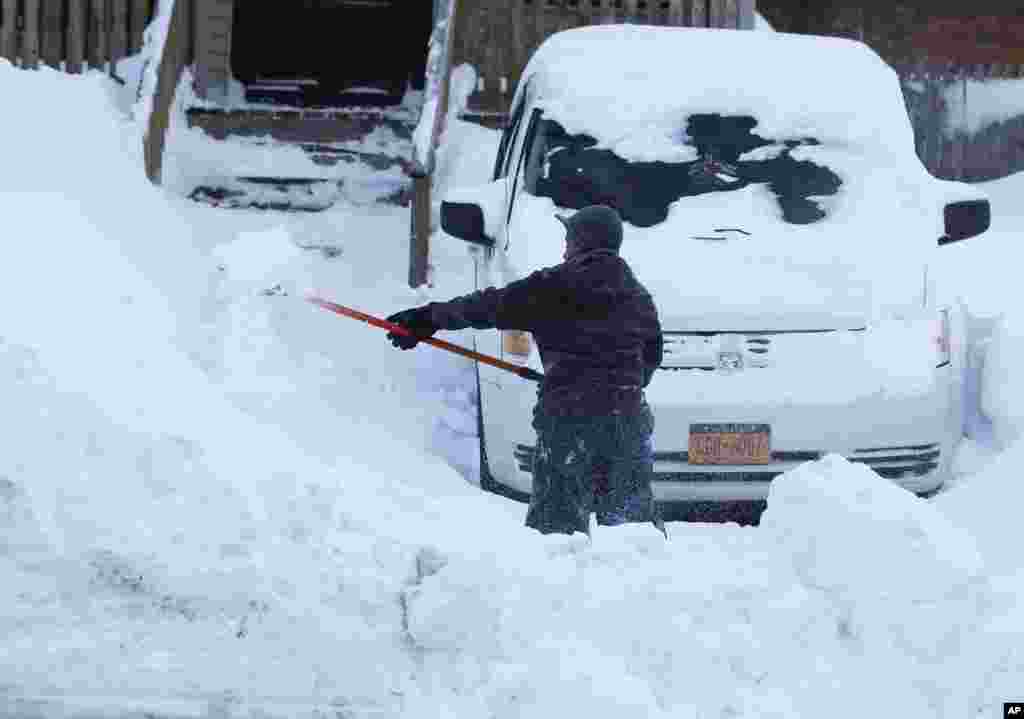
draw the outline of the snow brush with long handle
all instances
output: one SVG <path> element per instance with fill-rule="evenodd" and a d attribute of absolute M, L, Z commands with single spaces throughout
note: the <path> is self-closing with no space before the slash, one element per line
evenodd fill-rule
<path fill-rule="evenodd" d="M 544 375 L 529 368 L 520 366 L 432 337 L 418 340 L 435 347 L 515 374 L 525 379 L 539 382 L 543 379 Z M 314 295 L 307 295 L 306 300 L 316 305 L 340 315 L 355 319 L 396 334 L 408 336 L 414 336 L 412 332 L 400 325 L 372 316 L 351 308 L 329 301 Z"/>

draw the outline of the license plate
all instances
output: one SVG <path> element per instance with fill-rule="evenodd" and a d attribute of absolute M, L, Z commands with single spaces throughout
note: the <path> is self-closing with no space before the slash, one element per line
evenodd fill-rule
<path fill-rule="evenodd" d="M 770 424 L 715 424 L 694 424 L 690 426 L 688 454 L 688 462 L 692 465 L 758 465 L 770 463 Z"/>

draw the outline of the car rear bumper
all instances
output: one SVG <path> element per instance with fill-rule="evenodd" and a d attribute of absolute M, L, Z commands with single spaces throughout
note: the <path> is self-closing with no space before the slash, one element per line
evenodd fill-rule
<path fill-rule="evenodd" d="M 824 453 L 795 460 L 773 461 L 770 465 L 754 466 L 727 466 L 713 467 L 689 465 L 683 461 L 662 459 L 656 455 L 653 490 L 657 500 L 665 502 L 720 501 L 740 501 L 763 500 L 767 497 L 771 480 L 806 461 L 818 460 Z M 934 444 L 895 449 L 881 449 L 858 452 L 845 456 L 850 462 L 864 464 L 909 491 L 919 494 L 929 493 L 941 486 L 944 480 L 944 467 L 941 444 Z"/>
<path fill-rule="evenodd" d="M 652 484 L 653 493 L 659 502 L 718 502 L 763 500 L 767 498 L 771 480 L 805 462 L 820 459 L 825 453 L 806 453 L 789 459 L 784 452 L 770 464 L 755 466 L 705 466 L 688 464 L 685 458 L 670 452 L 655 452 L 655 473 Z M 939 488 L 945 480 L 942 446 L 937 443 L 933 444 L 857 451 L 845 457 L 849 462 L 867 465 L 883 477 L 916 494 L 927 494 Z M 530 491 L 530 474 L 535 450 L 533 446 L 519 445 L 516 450 L 519 473 L 514 484 L 509 487 L 527 496 Z"/>
<path fill-rule="evenodd" d="M 941 487 L 949 475 L 953 447 L 959 425 L 951 413 L 950 386 L 940 374 L 933 393 L 901 398 L 874 396 L 843 405 L 753 406 L 687 406 L 659 404 L 656 392 L 648 396 L 655 416 L 655 474 L 652 489 L 659 502 L 720 502 L 765 500 L 772 479 L 808 461 L 814 461 L 828 454 L 838 454 L 853 463 L 866 465 L 883 477 L 916 494 L 927 494 Z M 695 465 L 688 462 L 688 436 L 691 423 L 763 423 L 771 426 L 771 463 L 760 465 Z M 518 471 L 494 476 L 504 486 L 524 496 L 530 494 L 533 446 L 519 443 L 515 449 L 515 461 Z"/>

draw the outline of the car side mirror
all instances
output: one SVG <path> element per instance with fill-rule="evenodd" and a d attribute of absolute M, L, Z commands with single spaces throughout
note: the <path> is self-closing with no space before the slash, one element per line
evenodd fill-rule
<path fill-rule="evenodd" d="M 944 207 L 945 235 L 939 239 L 939 246 L 948 244 L 979 235 L 989 229 L 991 221 L 991 209 L 989 200 L 971 200 L 949 203 Z"/>
<path fill-rule="evenodd" d="M 485 221 L 483 211 L 479 205 L 474 203 L 441 201 L 441 224 L 444 231 L 453 236 L 468 242 L 492 249 L 496 241 L 485 234 Z"/>

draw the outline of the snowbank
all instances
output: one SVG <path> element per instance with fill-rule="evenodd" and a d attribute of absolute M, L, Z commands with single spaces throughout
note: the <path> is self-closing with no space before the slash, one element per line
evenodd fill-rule
<path fill-rule="evenodd" d="M 978 473 L 935 498 L 934 504 L 955 523 L 969 531 L 976 540 L 991 568 L 1006 573 L 1024 568 L 1024 560 L 1019 551 L 1019 509 L 1024 501 L 1024 486 L 1020 481 L 1020 466 L 1024 456 L 1024 445 L 1019 441 L 993 459 Z"/>
<path fill-rule="evenodd" d="M 969 534 L 949 523 L 937 510 L 867 468 L 834 455 L 802 466 L 773 481 L 761 529 L 788 555 L 804 584 L 835 596 L 857 599 L 873 598 L 912 605 L 952 596 L 981 577 L 982 560 Z"/>
<path fill-rule="evenodd" d="M 4 395 L 0 423 L 13 438 L 0 457 L 1 584 L 19 591 L 3 595 L 1 673 L 19 694 L 152 707 L 169 698 L 225 696 L 232 702 L 273 703 L 289 696 L 310 707 L 339 700 L 371 709 L 388 708 L 413 664 L 405 648 L 399 590 L 410 577 L 423 538 L 451 552 L 464 542 L 446 512 L 461 512 L 480 535 L 526 531 L 498 498 L 481 497 L 441 460 L 428 454 L 422 395 L 409 391 L 437 355 L 396 353 L 381 336 L 302 303 L 300 290 L 311 287 L 385 313 L 417 299 L 402 283 L 408 217 L 391 207 L 353 216 L 350 210 L 291 222 L 255 213 L 219 213 L 182 201 L 149 185 L 142 172 L 140 133 L 112 108 L 109 81 L 97 74 L 71 78 L 45 69 L 23 73 L 0 61 L 0 85 L 11 102 L 39 111 L 6 114 L 0 122 L 0 149 L 13 171 L 0 172 L 0 211 L 12 240 L 6 254 L 7 279 L 0 286 L 0 378 Z M 75 108 L 78 132 L 69 135 L 62 123 L 67 105 Z"/>
<path fill-rule="evenodd" d="M 1024 188 L 1024 172 L 983 185 L 992 203 L 993 220 L 991 230 L 963 250 L 972 253 L 973 263 L 960 265 L 970 269 L 970 298 L 977 314 L 997 315 L 997 321 L 992 325 L 991 338 L 986 343 L 981 382 L 981 409 L 992 421 L 996 441 L 1005 448 L 1024 435 L 1024 373 L 1020 368 L 1020 358 L 1024 356 L 1024 308 L 1018 302 L 1006 300 L 1013 296 L 1018 283 L 1015 262 L 1007 262 L 1006 258 L 1020 256 L 1020 245 L 1024 237 L 1024 219 L 1020 207 L 1020 198 Z"/>
<path fill-rule="evenodd" d="M 898 669 L 900 683 L 917 685 L 937 715 L 964 716 L 971 696 L 956 685 L 966 671 L 974 672 L 971 637 L 986 620 L 991 591 L 979 552 L 969 532 L 953 524 L 933 506 L 907 493 L 862 465 L 852 464 L 835 455 L 814 463 L 808 463 L 773 482 L 762 524 L 763 540 L 774 544 L 789 560 L 806 589 L 823 595 L 839 614 L 837 629 L 842 642 L 860 655 Z"/>
<path fill-rule="evenodd" d="M 1001 447 L 1006 448 L 1024 436 L 1024 372 L 1021 367 L 1021 359 L 1024 355 L 1024 316 L 1003 316 L 995 326 L 991 339 L 986 346 L 981 384 L 981 409 L 993 423 L 994 437 Z"/>
<path fill-rule="evenodd" d="M 992 437 L 983 437 L 1005 449 L 1024 433 L 1024 375 L 1018 368 L 1024 345 L 1024 310 L 1014 297 L 1019 283 L 1017 258 L 1024 235 L 1024 217 L 1021 213 L 1020 198 L 1024 188 L 1024 172 L 981 185 L 992 203 L 992 227 L 984 235 L 941 248 L 934 269 L 938 286 L 945 291 L 944 301 L 963 300 L 971 316 L 972 371 L 976 374 L 976 405 L 991 428 Z"/>
<path fill-rule="evenodd" d="M 965 299 L 974 316 L 973 356 L 980 413 L 973 440 L 967 447 L 968 470 L 957 484 L 932 500 L 942 513 L 973 536 L 993 577 L 992 615 L 999 617 L 982 630 L 973 643 L 1000 660 L 985 684 L 988 696 L 1005 697 L 1017 690 L 1024 675 L 1024 617 L 1019 599 L 1024 592 L 1024 567 L 1019 549 L 1019 509 L 1024 501 L 1020 472 L 1024 459 L 1024 375 L 1019 367 L 1024 351 L 1024 312 L 1016 299 L 1019 282 L 1018 261 L 1024 228 L 1020 199 L 1024 186 L 1024 172 L 982 185 L 992 201 L 992 229 L 981 237 L 944 248 L 940 270 Z M 989 714 L 995 717 L 998 705 L 992 700 Z"/>
<path fill-rule="evenodd" d="M 423 654 L 435 701 L 455 715 L 550 714 L 571 708 L 609 705 L 644 716 L 860 716 L 896 712 L 919 716 L 970 716 L 978 704 L 973 692 L 990 666 L 970 637 L 985 622 L 990 590 L 974 541 L 932 507 L 861 467 L 834 456 L 786 474 L 775 483 L 761 529 L 717 528 L 714 535 L 699 525 L 672 525 L 667 545 L 651 526 L 599 529 L 592 538 L 535 538 L 501 555 L 459 556 L 431 555 L 417 584 L 407 592 L 410 635 Z"/>

